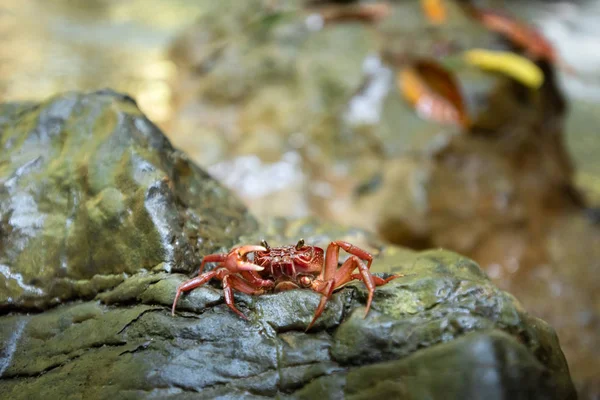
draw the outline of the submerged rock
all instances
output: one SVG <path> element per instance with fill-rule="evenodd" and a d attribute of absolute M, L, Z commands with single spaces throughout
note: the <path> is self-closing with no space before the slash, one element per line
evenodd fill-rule
<path fill-rule="evenodd" d="M 41 104 L 4 105 L 0 107 L 0 261 L 0 309 L 39 309 L 73 298 L 92 298 L 98 292 L 112 288 L 124 280 L 127 274 L 153 269 L 190 271 L 197 263 L 199 256 L 233 244 L 240 235 L 253 231 L 257 225 L 241 203 L 207 174 L 188 160 L 185 155 L 173 148 L 166 137 L 140 112 L 131 98 L 108 91 L 102 91 L 89 94 L 70 93 L 53 98 Z"/>
<path fill-rule="evenodd" d="M 176 317 L 169 315 L 176 288 L 187 276 L 176 274 L 138 274 L 115 288 L 99 295 L 96 301 L 61 306 L 42 314 L 2 316 L 0 334 L 5 362 L 0 367 L 0 393 L 10 399 L 30 399 L 32 395 L 48 398 L 68 398 L 83 395 L 89 398 L 140 398 L 207 399 L 216 397 L 257 399 L 277 396 L 281 398 L 378 398 L 387 397 L 448 399 L 455 398 L 505 398 L 510 393 L 513 398 L 566 399 L 576 398 L 567 367 L 554 332 L 542 321 L 528 315 L 514 298 L 494 287 L 474 262 L 447 251 L 413 252 L 393 247 L 382 248 L 373 266 L 380 271 L 401 273 L 405 276 L 377 289 L 370 314 L 364 319 L 366 292 L 363 283 L 353 283 L 335 293 L 315 327 L 304 333 L 319 301 L 319 295 L 305 289 L 259 296 L 235 294 L 237 306 L 250 318 L 246 322 L 225 307 L 222 290 L 208 284 L 182 296 Z M 313 231 L 325 241 L 326 235 Z"/>

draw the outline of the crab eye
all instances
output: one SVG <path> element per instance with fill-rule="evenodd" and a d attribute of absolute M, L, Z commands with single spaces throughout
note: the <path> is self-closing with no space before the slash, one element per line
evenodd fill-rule
<path fill-rule="evenodd" d="M 270 246 L 269 245 L 266 241 L 266 240 L 263 239 L 261 242 L 261 245 L 267 249 L 268 252 L 270 250 Z"/>
<path fill-rule="evenodd" d="M 311 285 L 312 281 L 311 277 L 307 276 L 301 276 L 299 280 L 300 285 L 304 287 L 307 287 Z"/>
<path fill-rule="evenodd" d="M 296 246 L 296 250 L 300 250 L 300 249 L 305 246 L 303 245 L 305 244 L 304 239 L 300 239 L 297 244 Z"/>

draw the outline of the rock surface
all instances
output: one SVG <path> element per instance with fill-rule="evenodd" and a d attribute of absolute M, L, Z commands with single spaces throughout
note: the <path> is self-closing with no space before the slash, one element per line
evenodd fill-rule
<path fill-rule="evenodd" d="M 384 391 L 419 399 L 427 390 L 433 397 L 448 398 L 440 389 L 454 379 L 451 393 L 459 399 L 472 394 L 500 398 L 506 395 L 562 399 L 575 398 L 568 369 L 554 332 L 544 322 L 528 315 L 513 297 L 495 288 L 473 261 L 445 251 L 414 252 L 396 247 L 385 247 L 363 231 L 324 225 L 315 220 L 277 220 L 261 230 L 236 199 L 169 145 L 163 134 L 143 117 L 129 98 L 107 91 L 86 95 L 71 93 L 38 105 L 2 105 L 0 121 L 3 148 L 2 235 L 3 314 L 0 318 L 0 399 L 54 398 L 216 398 L 306 397 L 324 391 L 329 399 L 349 395 L 379 396 Z M 336 292 L 311 332 L 304 332 L 318 304 L 319 295 L 303 289 L 261 296 L 236 295 L 237 306 L 250 318 L 242 321 L 224 305 L 222 290 L 209 284 L 181 297 L 176 318 L 169 313 L 177 286 L 188 277 L 200 255 L 225 250 L 235 243 L 257 243 L 263 236 L 273 245 L 288 243 L 303 237 L 311 244 L 325 246 L 333 239 L 345 239 L 375 254 L 374 272 L 405 274 L 377 290 L 370 314 L 363 319 L 367 292 L 362 284 L 356 282 Z M 398 383 L 398 375 L 414 370 L 419 372 L 410 384 Z M 25 314 L 33 308 L 48 307 L 62 303 L 39 314 Z M 451 375 L 432 375 L 427 371 L 452 371 Z M 45 279 L 34 279 L 41 267 Z"/>
<path fill-rule="evenodd" d="M 95 301 L 63 305 L 42 314 L 3 316 L 0 325 L 3 359 L 0 369 L 0 394 L 9 399 L 29 399 L 33 395 L 49 398 L 168 398 L 172 399 L 253 398 L 372 398 L 388 397 L 449 399 L 485 398 L 572 399 L 576 396 L 554 331 L 542 321 L 528 315 L 514 298 L 494 287 L 474 262 L 447 251 L 415 252 L 393 247 L 380 248 L 373 270 L 404 273 L 403 277 L 377 289 L 371 313 L 364 319 L 366 291 L 362 284 L 351 284 L 336 293 L 312 331 L 304 333 L 320 298 L 316 293 L 300 290 L 253 297 L 236 293 L 237 306 L 250 318 L 247 322 L 237 317 L 225 306 L 221 289 L 208 284 L 182 297 L 176 317 L 171 317 L 169 308 L 177 286 L 188 276 L 162 273 L 139 273 L 112 290 L 99 294 Z M 332 239 L 308 225 L 281 225 L 267 238 L 275 243 L 287 234 L 301 230 L 320 245 Z"/>
<path fill-rule="evenodd" d="M 240 235 L 253 231 L 258 226 L 240 202 L 208 175 L 171 146 L 168 140 L 139 110 L 132 99 L 109 91 L 87 94 L 70 93 L 53 98 L 42 104 L 2 105 L 0 112 L 0 309 L 42 309 L 68 299 L 94 297 L 96 293 L 116 286 L 129 274 L 152 269 L 189 271 L 197 264 L 198 256 L 232 245 Z"/>
<path fill-rule="evenodd" d="M 468 399 L 485 398 L 498 399 L 507 398 L 516 399 L 555 398 L 556 384 L 543 377 L 546 373 L 545 369 L 518 340 L 500 331 L 495 330 L 487 333 L 470 333 L 454 341 L 421 351 L 404 359 L 385 362 L 357 368 L 345 374 L 335 374 L 317 379 L 298 392 L 295 397 L 300 399 L 331 398 L 330 393 L 335 393 L 337 398 L 350 398 L 379 399 L 390 398 L 415 399 Z M 515 369 L 511 368 L 516 364 L 520 367 Z"/>

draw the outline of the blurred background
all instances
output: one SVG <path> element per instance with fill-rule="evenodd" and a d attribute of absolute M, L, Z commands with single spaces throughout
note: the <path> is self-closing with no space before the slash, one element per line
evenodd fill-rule
<path fill-rule="evenodd" d="M 600 1 L 502 1 L 398 0 L 394 1 L 208 0 L 3 0 L 0 4 L 0 102 L 39 101 L 65 91 L 110 88 L 132 95 L 143 112 L 181 149 L 233 191 L 265 222 L 272 216 L 312 216 L 375 232 L 388 242 L 413 248 L 446 247 L 476 259 L 498 286 L 513 293 L 527 309 L 551 323 L 557 331 L 581 398 L 600 398 L 600 118 Z"/>

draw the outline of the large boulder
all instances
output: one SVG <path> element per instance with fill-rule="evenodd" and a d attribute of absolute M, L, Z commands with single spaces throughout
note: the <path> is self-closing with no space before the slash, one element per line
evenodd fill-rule
<path fill-rule="evenodd" d="M 68 299 L 93 298 L 96 293 L 116 286 L 129 274 L 153 269 L 190 271 L 197 264 L 199 256 L 233 244 L 239 236 L 253 231 L 257 224 L 240 202 L 203 171 L 188 160 L 184 154 L 174 149 L 166 138 L 139 110 L 131 98 L 108 91 L 87 94 L 71 93 L 55 97 L 42 104 L 4 105 L 0 107 L 0 309 L 41 309 Z"/>
<path fill-rule="evenodd" d="M 424 398 L 441 399 L 488 398 L 571 399 L 576 398 L 566 363 L 553 330 L 546 323 L 527 314 L 512 296 L 494 287 L 474 262 L 449 251 L 429 251 L 420 253 L 389 247 L 381 250 L 373 267 L 405 275 L 377 289 L 370 314 L 364 319 L 366 291 L 362 283 L 351 284 L 336 293 L 312 331 L 304 332 L 320 299 L 318 294 L 303 289 L 259 296 L 235 295 L 238 307 L 250 318 L 242 321 L 225 306 L 222 290 L 209 284 L 183 296 L 175 318 L 169 312 L 176 288 L 187 276 L 176 274 L 138 274 L 112 290 L 99 295 L 96 301 L 65 305 L 34 316 L 17 315 L 1 317 L 0 339 L 5 344 L 0 384 L 0 393 L 9 399 L 52 398 L 160 398 L 183 399 L 288 397 L 293 398 Z M 319 234 L 306 239 L 326 243 L 327 237 Z"/>

